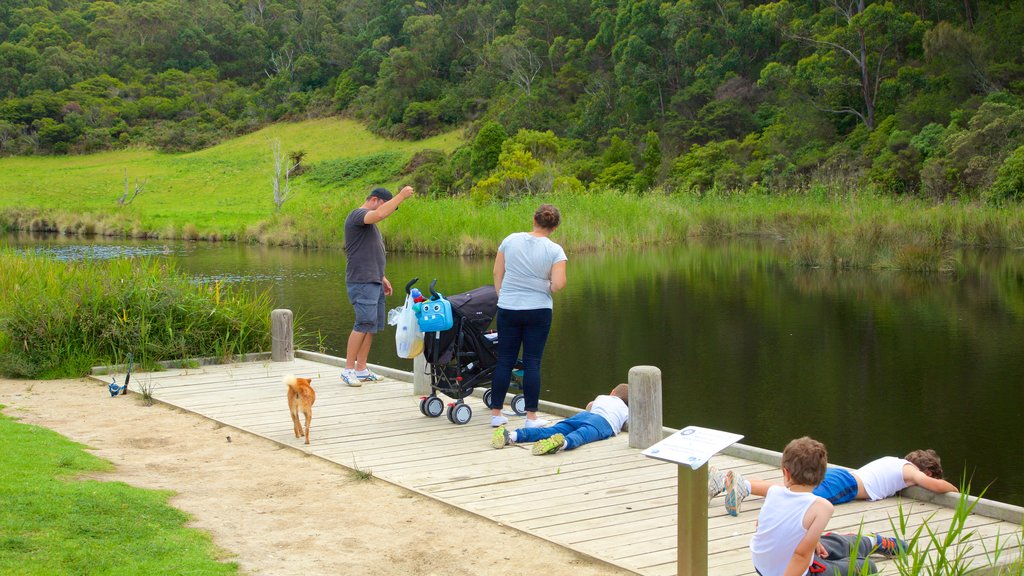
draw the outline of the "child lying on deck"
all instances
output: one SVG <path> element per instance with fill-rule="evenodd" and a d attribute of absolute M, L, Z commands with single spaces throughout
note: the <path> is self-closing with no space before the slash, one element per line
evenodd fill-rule
<path fill-rule="evenodd" d="M 527 427 L 509 431 L 503 426 L 495 429 L 492 434 L 492 446 L 497 449 L 519 443 L 535 442 L 531 450 L 534 455 L 552 454 L 561 450 L 571 450 L 587 443 L 609 438 L 619 433 L 628 420 L 629 415 L 628 402 L 628 385 L 623 383 L 618 385 L 607 395 L 599 395 L 587 405 L 586 410 L 546 428 Z"/>
<path fill-rule="evenodd" d="M 876 501 L 889 497 L 907 487 L 916 485 L 936 493 L 958 492 L 957 487 L 942 478 L 943 472 L 940 459 L 935 450 L 915 450 L 902 459 L 890 456 L 877 459 L 853 471 L 842 468 L 828 468 L 823 479 L 812 492 L 834 504 L 842 504 L 856 499 Z M 709 480 L 709 498 L 715 495 L 710 493 L 718 487 L 718 492 L 726 491 L 725 508 L 730 515 L 737 516 L 742 502 L 750 494 L 766 496 L 768 488 L 774 484 L 763 480 L 744 478 L 740 473 L 731 471 L 724 473 L 711 469 Z"/>

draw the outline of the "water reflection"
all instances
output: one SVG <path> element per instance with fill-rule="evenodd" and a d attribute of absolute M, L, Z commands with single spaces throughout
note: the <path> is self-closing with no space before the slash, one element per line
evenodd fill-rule
<path fill-rule="evenodd" d="M 988 496 L 1024 506 L 1024 442 L 1015 419 L 1024 399 L 1024 253 L 963 252 L 964 271 L 957 276 L 887 272 L 796 269 L 783 263 L 771 246 L 745 242 L 607 254 L 570 254 L 568 288 L 556 296 L 555 317 L 543 367 L 544 399 L 578 406 L 624 379 L 630 367 L 642 364 L 658 365 L 663 372 L 666 425 L 674 427 L 696 424 L 745 434 L 744 442 L 780 451 L 789 438 L 807 434 L 826 442 L 832 461 L 854 467 L 881 455 L 902 455 L 916 448 L 935 448 L 943 457 L 947 474 L 959 478 L 965 469 L 977 488 L 992 482 Z M 306 344 L 340 356 L 354 318 L 344 292 L 344 257 L 342 253 L 231 244 L 122 242 L 110 243 L 54 238 L 13 242 L 78 255 L 118 253 L 169 256 L 194 278 L 269 290 L 276 305 L 293 309 L 313 336 Z M 398 291 L 410 278 L 419 277 L 421 290 L 435 277 L 440 291 L 450 294 L 491 283 L 491 260 L 391 254 L 388 275 Z M 393 332 L 386 332 L 375 340 L 370 362 L 411 370 L 411 362 L 395 356 Z M 401 305 L 401 295 L 394 295 L 388 307 Z"/>

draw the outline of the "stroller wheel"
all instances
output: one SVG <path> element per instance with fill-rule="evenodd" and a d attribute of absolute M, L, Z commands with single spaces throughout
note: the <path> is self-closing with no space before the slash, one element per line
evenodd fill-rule
<path fill-rule="evenodd" d="M 428 415 L 426 411 L 425 405 L 427 400 L 427 397 L 421 397 L 420 401 L 419 402 L 419 409 L 421 413 L 425 416 L 427 416 Z"/>
<path fill-rule="evenodd" d="M 492 395 L 492 389 L 488 389 L 483 392 L 483 402 L 485 406 L 490 407 Z"/>
<path fill-rule="evenodd" d="M 424 402 L 424 412 L 427 417 L 439 417 L 444 411 L 444 402 L 439 398 L 435 396 L 429 396 Z"/>
<path fill-rule="evenodd" d="M 511 404 L 512 409 L 516 414 L 521 416 L 526 414 L 525 399 L 524 395 L 518 394 L 513 397 Z"/>
<path fill-rule="evenodd" d="M 455 422 L 453 418 L 453 412 L 455 405 L 454 403 L 448 405 L 446 411 L 445 411 L 447 419 L 451 422 L 453 423 Z"/>
<path fill-rule="evenodd" d="M 472 416 L 472 409 L 468 404 L 462 403 L 458 403 L 449 409 L 449 418 L 453 423 L 461 425 L 468 423 Z"/>

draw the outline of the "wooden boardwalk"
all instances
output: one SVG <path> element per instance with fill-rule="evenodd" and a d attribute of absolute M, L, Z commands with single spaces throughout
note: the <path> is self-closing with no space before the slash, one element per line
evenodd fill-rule
<path fill-rule="evenodd" d="M 134 374 L 130 386 L 135 393 L 144 385 L 157 400 L 351 468 L 372 472 L 375 477 L 643 575 L 659 576 L 676 574 L 677 466 L 641 456 L 639 450 L 629 448 L 626 434 L 572 451 L 534 458 L 527 447 L 491 448 L 488 412 L 478 398 L 467 399 L 475 414 L 467 425 L 453 425 L 445 417 L 433 418 L 422 416 L 410 382 L 388 379 L 351 388 L 341 384 L 337 366 L 299 358 L 291 362 L 261 361 Z M 718 576 L 754 574 L 748 547 L 762 499 L 750 498 L 737 519 L 726 515 L 719 496 L 709 507 L 709 573 Z M 839 506 L 828 529 L 840 532 L 856 532 L 863 521 L 863 532 L 892 532 L 890 520 L 898 518 L 898 497 L 874 503 L 860 502 Z M 317 395 L 309 447 L 293 436 L 282 380 L 285 373 L 312 378 Z M 983 561 L 985 549 L 992 550 L 996 537 L 1018 547 L 1021 525 L 973 514 L 967 525 L 987 541 L 968 554 Z M 777 467 L 729 455 L 716 455 L 711 462 L 721 469 L 734 469 L 758 478 L 782 480 Z M 953 510 L 936 504 L 904 500 L 904 508 L 910 511 L 911 531 L 929 516 L 931 527 L 946 527 Z M 1019 547 L 1008 552 L 1019 556 Z"/>

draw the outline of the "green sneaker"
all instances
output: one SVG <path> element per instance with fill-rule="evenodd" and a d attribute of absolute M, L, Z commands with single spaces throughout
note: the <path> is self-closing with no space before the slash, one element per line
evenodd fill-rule
<path fill-rule="evenodd" d="M 563 435 L 559 433 L 557 433 L 546 439 L 543 439 L 535 443 L 532 448 L 532 454 L 537 455 L 552 454 L 557 452 L 563 448 L 565 444 L 565 439 Z"/>
<path fill-rule="evenodd" d="M 493 448 L 500 449 L 511 444 L 509 433 L 504 426 L 498 426 L 500 427 L 493 429 L 491 443 Z"/>

